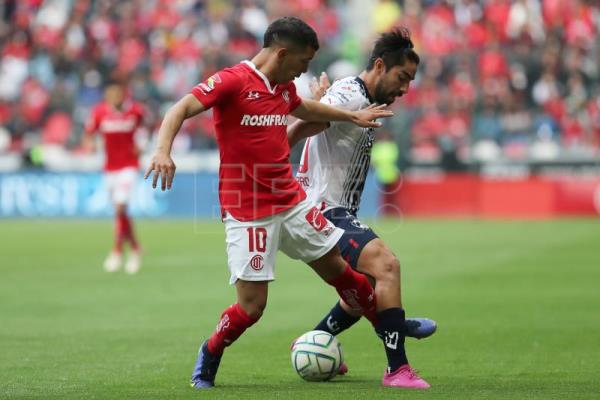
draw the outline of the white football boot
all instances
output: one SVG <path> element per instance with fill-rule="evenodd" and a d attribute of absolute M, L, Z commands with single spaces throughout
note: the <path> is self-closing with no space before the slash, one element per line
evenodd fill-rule
<path fill-rule="evenodd" d="M 105 260 L 103 266 L 106 272 L 115 272 L 119 270 L 121 266 L 122 262 L 122 258 L 121 254 L 114 251 L 111 251 Z"/>
<path fill-rule="evenodd" d="M 129 253 L 127 261 L 125 265 L 125 269 L 126 273 L 131 274 L 135 274 L 140 270 L 141 266 L 141 252 L 138 250 L 131 250 Z"/>

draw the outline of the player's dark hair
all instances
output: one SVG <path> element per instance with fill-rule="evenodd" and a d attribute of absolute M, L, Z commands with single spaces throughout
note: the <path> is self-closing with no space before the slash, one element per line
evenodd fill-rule
<path fill-rule="evenodd" d="M 367 65 L 367 71 L 371 70 L 375 65 L 375 61 L 381 57 L 387 70 L 397 65 L 403 65 L 407 60 L 418 65 L 420 61 L 418 54 L 413 49 L 414 45 L 411 39 L 409 30 L 405 28 L 398 28 L 388 32 L 384 33 L 379 37 L 375 43 Z"/>
<path fill-rule="evenodd" d="M 293 17 L 283 17 L 276 20 L 269 25 L 264 35 L 264 41 L 263 48 L 267 48 L 272 46 L 277 43 L 281 45 L 290 45 L 302 48 L 309 46 L 315 50 L 319 50 L 319 44 L 316 32 L 307 24 L 299 18 Z"/>

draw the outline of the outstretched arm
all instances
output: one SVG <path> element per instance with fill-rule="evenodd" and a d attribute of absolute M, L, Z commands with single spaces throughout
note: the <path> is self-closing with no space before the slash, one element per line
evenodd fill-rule
<path fill-rule="evenodd" d="M 394 112 L 383 109 L 387 106 L 386 104 L 378 105 L 371 105 L 363 109 L 355 111 L 349 111 L 332 107 L 313 100 L 303 99 L 301 103 L 291 113 L 294 117 L 308 121 L 320 122 L 337 121 L 346 121 L 351 122 L 361 127 L 380 127 L 381 123 L 374 120 L 380 118 L 392 117 Z"/>
<path fill-rule="evenodd" d="M 205 109 L 201 102 L 192 94 L 188 94 L 181 99 L 167 111 L 159 129 L 155 151 L 148 168 L 145 173 L 145 180 L 154 171 L 152 187 L 156 188 L 159 177 L 161 178 L 161 189 L 163 190 L 172 188 L 171 187 L 176 167 L 170 155 L 173 142 L 184 120 L 200 113 Z"/>

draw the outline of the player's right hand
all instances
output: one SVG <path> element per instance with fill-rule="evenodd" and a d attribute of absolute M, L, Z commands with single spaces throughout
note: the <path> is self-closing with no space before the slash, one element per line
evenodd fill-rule
<path fill-rule="evenodd" d="M 386 104 L 376 105 L 378 104 L 372 104 L 367 107 L 360 110 L 355 111 L 351 112 L 352 116 L 351 121 L 357 125 L 361 127 L 372 128 L 376 128 L 381 126 L 382 124 L 376 120 L 380 118 L 388 118 L 394 115 L 392 111 L 388 110 L 385 110 Z"/>
<path fill-rule="evenodd" d="M 156 188 L 159 177 L 161 178 L 161 190 L 171 189 L 172 183 L 176 168 L 175 164 L 168 154 L 157 152 L 152 158 L 150 164 L 145 173 L 144 179 L 148 178 L 153 171 L 152 187 Z"/>

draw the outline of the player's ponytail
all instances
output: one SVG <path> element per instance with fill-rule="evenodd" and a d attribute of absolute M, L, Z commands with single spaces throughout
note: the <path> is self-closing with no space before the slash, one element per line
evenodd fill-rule
<path fill-rule="evenodd" d="M 376 59 L 381 58 L 384 62 L 386 69 L 389 69 L 396 65 L 403 65 L 407 60 L 418 65 L 420 61 L 418 54 L 413 50 L 414 46 L 410 36 L 410 31 L 406 28 L 400 27 L 388 32 L 384 33 L 379 37 L 375 43 L 368 62 L 367 70 L 371 70 L 374 66 Z"/>

